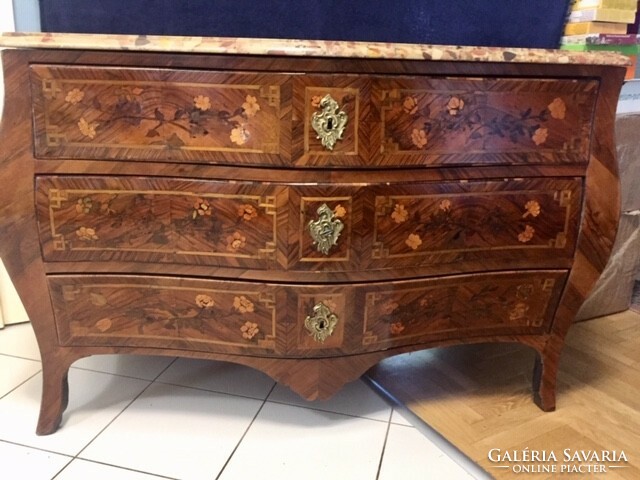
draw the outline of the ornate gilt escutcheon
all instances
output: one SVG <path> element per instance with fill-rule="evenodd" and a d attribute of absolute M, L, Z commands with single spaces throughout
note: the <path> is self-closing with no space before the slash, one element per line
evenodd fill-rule
<path fill-rule="evenodd" d="M 317 138 L 321 140 L 322 147 L 332 151 L 337 141 L 342 139 L 348 119 L 347 114 L 343 111 L 339 110 L 341 106 L 332 98 L 330 94 L 326 94 L 320 102 L 321 112 L 314 112 L 311 118 L 311 125 L 317 134 Z"/>
<path fill-rule="evenodd" d="M 308 226 L 311 236 L 314 240 L 313 244 L 317 246 L 317 250 L 327 256 L 332 246 L 336 245 L 341 232 L 344 228 L 344 224 L 339 219 L 335 218 L 335 214 L 325 203 L 320 206 L 317 211 L 319 218 L 309 222 Z"/>
<path fill-rule="evenodd" d="M 333 332 L 339 319 L 324 303 L 321 302 L 313 306 L 313 315 L 305 317 L 305 327 L 314 340 L 323 343 Z"/>

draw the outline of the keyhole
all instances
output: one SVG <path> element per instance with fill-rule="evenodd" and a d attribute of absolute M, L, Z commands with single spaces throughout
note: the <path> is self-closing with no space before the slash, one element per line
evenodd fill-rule
<path fill-rule="evenodd" d="M 318 327 L 320 330 L 324 330 L 326 328 L 326 324 L 324 320 L 320 320 L 318 323 Z"/>
<path fill-rule="evenodd" d="M 333 126 L 333 119 L 331 118 L 329 118 L 327 122 L 327 128 L 328 130 L 332 130 Z"/>

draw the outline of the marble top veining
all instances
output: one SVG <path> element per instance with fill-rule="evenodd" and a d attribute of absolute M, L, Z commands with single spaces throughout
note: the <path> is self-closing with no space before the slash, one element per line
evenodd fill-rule
<path fill-rule="evenodd" d="M 627 58 L 614 52 L 574 52 L 558 50 L 516 48 L 459 46 L 366 42 L 318 40 L 270 39 L 260 38 L 191 37 L 136 35 L 46 33 L 5 33 L 0 36 L 0 47 L 15 48 L 35 48 L 161 52 L 293 56 L 425 60 L 530 63 L 589 64 L 626 66 L 630 63 Z"/>

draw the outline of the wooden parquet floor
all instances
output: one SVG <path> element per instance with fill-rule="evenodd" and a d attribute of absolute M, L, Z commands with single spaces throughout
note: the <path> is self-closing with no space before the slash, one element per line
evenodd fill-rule
<path fill-rule="evenodd" d="M 526 347 L 508 344 L 463 345 L 402 355 L 385 360 L 368 372 L 369 377 L 498 480 L 519 477 L 531 479 L 564 478 L 640 479 L 640 314 L 628 311 L 623 313 L 575 324 L 570 331 L 560 365 L 556 412 L 544 413 L 535 406 L 531 397 L 531 378 L 535 352 Z M 558 458 L 557 473 L 516 473 L 502 463 L 488 461 L 488 452 L 496 447 L 503 451 L 524 450 L 554 451 Z M 606 472 L 595 474 L 560 474 L 565 448 L 572 452 L 582 450 L 624 450 L 628 463 L 605 463 Z M 579 464 L 567 461 L 568 466 Z"/>

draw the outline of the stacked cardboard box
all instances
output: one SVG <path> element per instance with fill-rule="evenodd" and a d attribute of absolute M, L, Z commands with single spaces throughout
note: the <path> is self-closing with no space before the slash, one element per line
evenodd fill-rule
<path fill-rule="evenodd" d="M 638 25 L 640 5 L 640 0 L 575 0 L 572 4 L 562 43 L 562 48 L 570 50 L 585 51 L 597 51 L 602 50 L 617 51 L 629 57 L 631 64 L 627 71 L 626 79 L 639 78 L 637 67 L 640 39 L 638 35 Z"/>
<path fill-rule="evenodd" d="M 602 33 L 623 34 L 628 33 L 629 25 L 635 22 L 638 9 L 638 0 L 575 0 L 572 4 L 567 26 L 565 29 L 565 35 L 569 36 L 573 35 L 596 34 Z"/>

